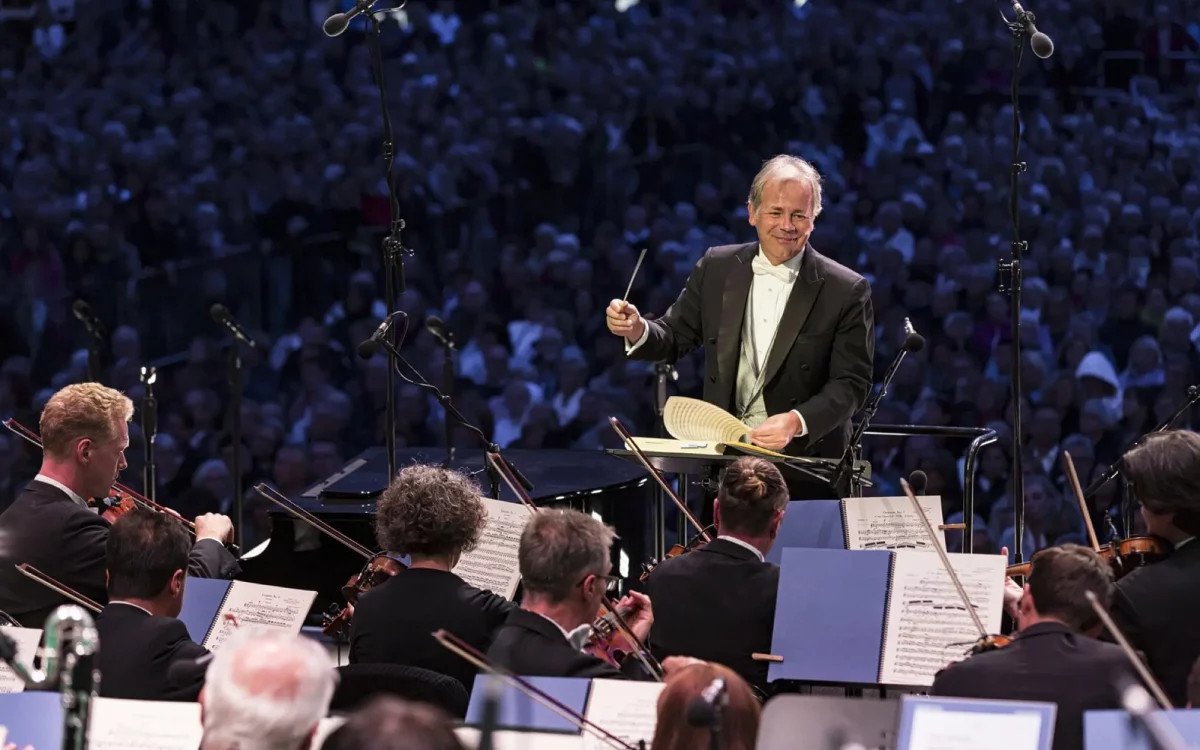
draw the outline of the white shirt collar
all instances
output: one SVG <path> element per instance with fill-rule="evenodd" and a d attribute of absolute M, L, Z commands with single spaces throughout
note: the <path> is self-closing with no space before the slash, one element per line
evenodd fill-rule
<path fill-rule="evenodd" d="M 34 477 L 34 481 L 38 481 L 50 485 L 59 489 L 65 493 L 77 504 L 86 509 L 90 509 L 86 500 L 68 487 L 58 481 L 39 473 Z"/>
<path fill-rule="evenodd" d="M 1175 544 L 1174 547 L 1176 551 L 1194 540 L 1197 537 L 1189 537 Z"/>
<path fill-rule="evenodd" d="M 590 637 L 592 628 L 589 624 L 583 624 L 568 633 L 558 622 L 538 612 L 526 610 L 552 623 L 562 634 L 564 638 L 571 646 L 577 650 L 581 650 L 589 637 Z"/>
<path fill-rule="evenodd" d="M 110 600 L 109 605 L 119 604 L 135 608 L 140 610 L 146 613 L 147 615 L 154 616 L 150 611 L 139 605 L 134 604 L 130 602 L 118 600 Z"/>
<path fill-rule="evenodd" d="M 795 273 L 799 273 L 800 268 L 805 251 L 803 247 L 800 252 L 795 256 L 782 264 L 781 265 Z M 760 243 L 757 250 L 757 255 L 761 257 L 765 261 L 770 263 L 770 260 L 765 256 Z"/>
<path fill-rule="evenodd" d="M 757 548 L 742 540 L 730 536 L 720 535 L 717 538 L 740 546 L 752 552 L 757 558 L 761 562 L 765 561 L 763 553 Z"/>

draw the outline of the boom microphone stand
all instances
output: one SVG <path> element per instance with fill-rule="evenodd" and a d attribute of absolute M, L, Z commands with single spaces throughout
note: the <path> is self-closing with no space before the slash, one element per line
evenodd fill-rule
<path fill-rule="evenodd" d="M 381 23 L 377 15 L 402 9 L 406 4 L 406 0 L 396 7 L 378 11 L 372 9 L 378 0 L 358 0 L 354 9 L 346 13 L 333 14 L 322 26 L 325 34 L 334 38 L 344 32 L 355 17 L 364 15 L 371 27 L 367 35 L 374 78 L 379 92 L 383 124 L 383 137 L 382 151 L 389 197 L 390 233 L 382 242 L 383 269 L 385 278 L 386 309 L 389 318 L 395 316 L 397 297 L 407 290 L 402 256 L 413 253 L 402 245 L 401 234 L 406 225 L 400 214 L 399 199 L 396 191 L 394 169 L 394 140 L 392 124 L 387 104 L 380 36 Z M 398 368 L 396 359 L 392 355 L 396 348 L 388 346 L 389 363 L 385 382 L 388 413 L 395 413 L 395 386 L 394 375 Z M 397 474 L 394 434 L 390 432 L 387 446 L 389 478 L 389 484 Z"/>
<path fill-rule="evenodd" d="M 1020 161 L 1021 127 L 1019 97 L 1019 71 L 1024 49 L 1024 37 L 1027 32 L 1031 34 L 1031 44 L 1036 55 L 1041 58 L 1049 57 L 1054 50 L 1050 39 L 1036 30 L 1034 14 L 1026 12 L 1019 2 L 1012 2 L 1015 20 L 1010 21 L 1000 13 L 1011 34 L 1013 66 L 1010 89 L 1012 113 L 1012 136 L 1009 207 L 1012 235 L 1010 260 L 998 262 L 1000 293 L 1008 292 L 1010 297 L 1011 337 L 1011 396 L 1013 412 L 1012 491 L 1014 510 L 1014 532 L 1013 551 L 1015 562 L 1023 562 L 1024 505 L 1023 482 L 1023 432 L 1020 401 L 1022 396 L 1020 326 L 1022 280 L 1021 261 L 1028 244 L 1020 239 L 1020 223 L 1019 204 L 1020 174 L 1028 169 L 1026 163 Z"/>

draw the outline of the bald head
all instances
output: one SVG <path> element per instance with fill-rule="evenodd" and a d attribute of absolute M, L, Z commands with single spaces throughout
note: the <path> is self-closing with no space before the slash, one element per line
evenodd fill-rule
<path fill-rule="evenodd" d="M 203 750 L 301 750 L 308 747 L 318 723 L 327 713 L 336 681 L 336 674 L 330 658 L 318 644 L 301 636 L 247 633 L 239 635 L 217 652 L 208 670 L 205 687 L 200 697 L 204 731 Z"/>

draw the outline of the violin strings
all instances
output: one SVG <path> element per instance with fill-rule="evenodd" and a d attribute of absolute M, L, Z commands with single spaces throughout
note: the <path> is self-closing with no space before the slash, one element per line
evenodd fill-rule
<path fill-rule="evenodd" d="M 447 631 L 441 629 L 431 634 L 441 645 L 470 663 L 477 668 L 502 679 L 512 686 L 540 702 L 581 729 L 590 731 L 601 739 L 611 744 L 619 750 L 636 750 L 632 746 L 583 716 L 576 713 L 566 705 L 519 677 L 490 664 L 485 656 Z"/>
<path fill-rule="evenodd" d="M 332 527 L 290 500 L 264 483 L 259 483 L 254 488 L 261 496 L 281 507 L 306 522 L 368 559 L 374 557 L 375 553 Z"/>

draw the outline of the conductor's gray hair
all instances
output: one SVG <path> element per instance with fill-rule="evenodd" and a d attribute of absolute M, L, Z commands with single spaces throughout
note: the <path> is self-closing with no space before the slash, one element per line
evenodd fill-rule
<path fill-rule="evenodd" d="M 752 182 L 749 197 L 752 212 L 756 213 L 761 206 L 764 191 L 768 183 L 774 180 L 794 180 L 805 181 L 810 185 L 813 201 L 812 216 L 814 220 L 822 211 L 822 180 L 820 174 L 812 164 L 796 156 L 782 154 L 767 160 Z"/>
<path fill-rule="evenodd" d="M 205 687 L 201 697 L 203 712 L 203 747 L 207 750 L 296 750 L 304 745 L 328 711 L 337 680 L 335 668 L 329 654 L 315 641 L 300 636 L 240 631 L 216 653 L 207 671 Z"/>
<path fill-rule="evenodd" d="M 574 588 L 589 575 L 601 576 L 607 574 L 610 562 L 610 549 L 616 536 L 613 529 L 589 515 L 575 510 L 547 510 L 538 511 L 527 523 L 521 537 L 519 549 L 519 568 L 526 593 L 542 595 L 554 604 L 566 600 Z"/>

